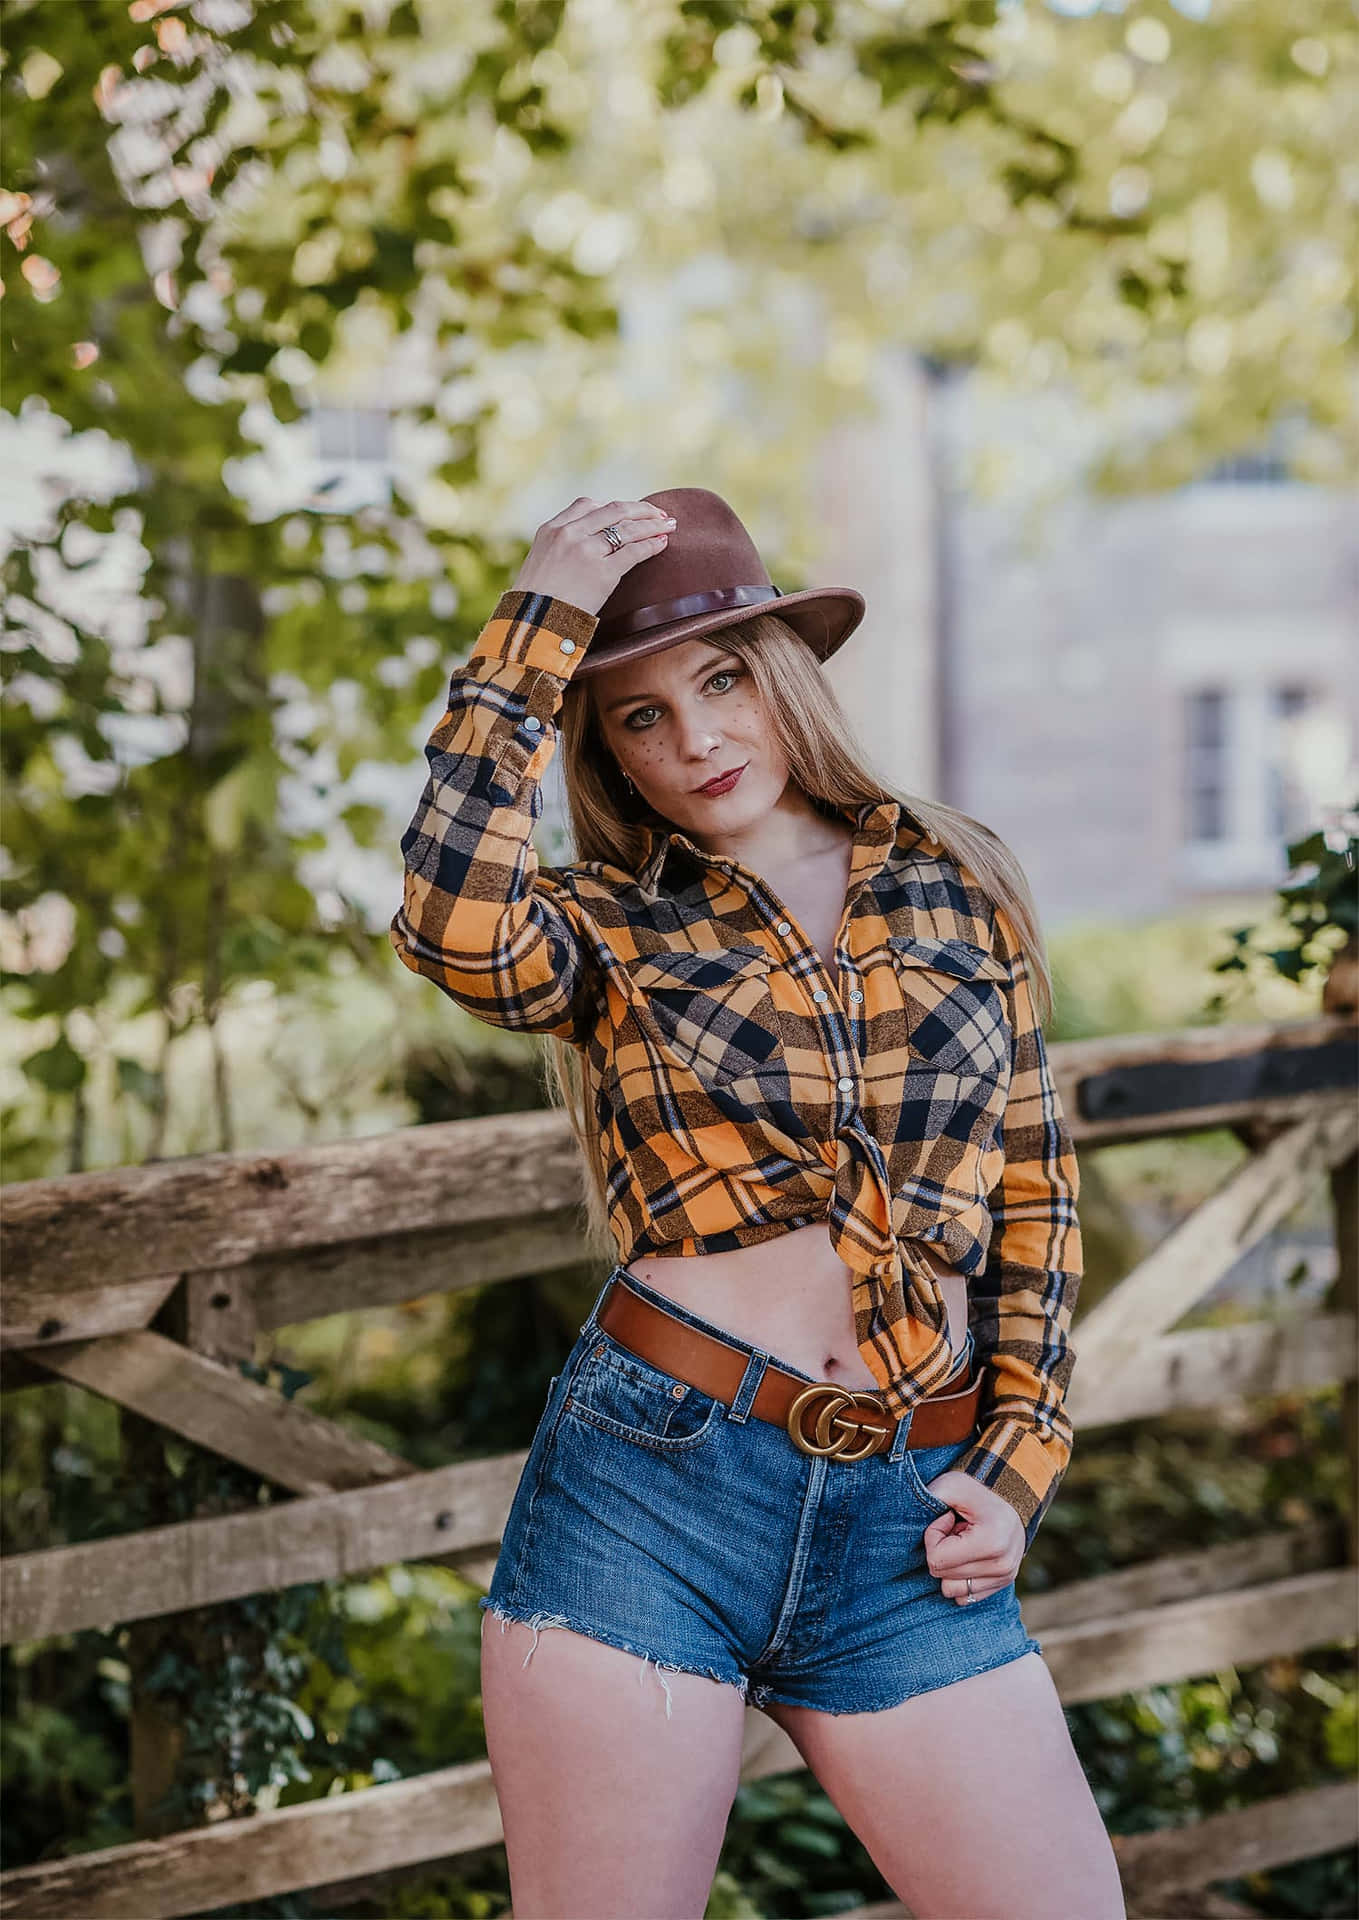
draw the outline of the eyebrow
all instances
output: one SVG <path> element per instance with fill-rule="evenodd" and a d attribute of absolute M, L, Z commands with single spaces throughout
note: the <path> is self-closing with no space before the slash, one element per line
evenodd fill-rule
<path fill-rule="evenodd" d="M 693 679 L 714 669 L 714 663 L 729 657 L 739 658 L 734 648 L 713 646 L 705 660 L 701 662 L 689 678 Z M 619 707 L 637 701 L 657 700 L 658 695 L 647 693 L 632 693 L 618 698 L 610 702 L 603 708 L 603 712 L 610 712 Z"/>

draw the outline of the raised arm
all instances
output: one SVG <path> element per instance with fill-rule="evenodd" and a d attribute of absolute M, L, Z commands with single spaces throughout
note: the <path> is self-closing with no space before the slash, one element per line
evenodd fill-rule
<path fill-rule="evenodd" d="M 1003 1122 L 1004 1168 L 989 1202 L 993 1228 L 986 1268 L 970 1282 L 970 1319 L 979 1355 L 990 1363 L 988 1394 L 976 1442 L 955 1465 L 1007 1499 L 1023 1522 L 1028 1545 L 1069 1461 L 1073 1433 L 1064 1402 L 1074 1360 L 1068 1336 L 1084 1262 L 1076 1205 L 1079 1187 L 1077 1161 L 1036 1016 L 1024 952 L 1008 916 L 996 909 L 998 952 L 1011 966 L 1013 985 L 1007 992 L 1012 1033 L 1012 1076 Z"/>
<path fill-rule="evenodd" d="M 452 673 L 447 707 L 425 747 L 429 773 L 418 807 L 400 842 L 406 867 L 402 904 L 391 921 L 390 939 L 403 965 L 429 978 L 470 1013 L 496 1026 L 574 1038 L 591 969 L 568 893 L 540 877 L 531 831 L 541 812 L 541 779 L 555 749 L 557 712 L 571 671 L 597 624 L 595 617 L 564 600 L 511 588 L 502 594 L 467 660 Z"/>
<path fill-rule="evenodd" d="M 582 1044 L 597 980 L 579 906 L 561 879 L 540 868 L 531 835 L 542 808 L 541 781 L 557 744 L 557 718 L 563 693 L 598 624 L 597 611 L 622 573 L 664 545 L 658 511 L 647 503 L 600 503 L 582 498 L 540 527 L 514 585 L 502 594 L 469 656 L 451 675 L 448 703 L 425 748 L 429 771 L 419 804 L 401 842 L 406 869 L 402 903 L 390 923 L 390 940 L 403 965 L 428 978 L 473 1015 L 498 1027 L 558 1036 Z M 616 553 L 599 530 L 616 521 L 625 543 Z"/>

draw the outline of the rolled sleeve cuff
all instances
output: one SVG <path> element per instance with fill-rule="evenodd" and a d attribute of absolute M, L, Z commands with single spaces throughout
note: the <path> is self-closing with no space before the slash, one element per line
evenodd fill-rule
<path fill-rule="evenodd" d="M 508 589 L 501 595 L 469 655 L 469 661 L 485 660 L 547 672 L 567 681 L 579 663 L 598 625 L 598 617 L 563 599 L 524 589 Z"/>

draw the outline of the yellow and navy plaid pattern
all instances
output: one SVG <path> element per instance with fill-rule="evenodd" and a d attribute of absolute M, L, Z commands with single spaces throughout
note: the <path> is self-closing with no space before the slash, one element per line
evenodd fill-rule
<path fill-rule="evenodd" d="M 950 1366 L 946 1310 L 924 1250 L 930 1249 L 968 1276 L 970 1326 L 991 1373 L 979 1435 L 959 1464 L 1018 1509 L 1030 1539 L 1068 1461 L 1072 1433 L 1063 1404 L 1073 1362 L 1068 1335 L 1082 1264 L 1076 1160 L 1037 1024 L 1024 956 L 1008 917 L 895 800 L 843 809 L 855 830 L 841 940 L 829 970 L 772 889 L 736 860 L 709 855 L 682 833 L 653 830 L 638 871 L 598 861 L 540 866 L 532 840 L 563 691 L 598 622 L 562 599 L 514 588 L 502 595 L 465 663 L 453 671 L 447 708 L 427 743 L 428 780 L 401 844 L 408 872 L 390 936 L 398 957 L 477 1017 L 503 1028 L 564 1037 L 582 1052 L 619 1262 L 657 1252 L 706 1253 L 751 1245 L 822 1217 L 849 1270 L 858 1346 L 891 1411 L 901 1414 L 946 1379 Z"/>

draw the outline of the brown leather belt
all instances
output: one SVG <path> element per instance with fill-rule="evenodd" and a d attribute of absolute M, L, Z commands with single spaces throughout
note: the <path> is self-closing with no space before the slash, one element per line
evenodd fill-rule
<path fill-rule="evenodd" d="M 899 1423 L 875 1391 L 847 1388 L 833 1381 L 808 1381 L 769 1361 L 749 1410 L 759 1418 L 784 1427 L 803 1452 L 847 1462 L 890 1450 Z M 749 1358 L 744 1352 L 675 1317 L 614 1279 L 610 1282 L 596 1317 L 600 1328 L 639 1357 L 729 1405 L 735 1400 Z M 967 1439 L 976 1428 L 984 1375 L 978 1367 L 966 1388 L 926 1396 L 913 1408 L 907 1444 L 912 1450 L 954 1444 Z"/>

